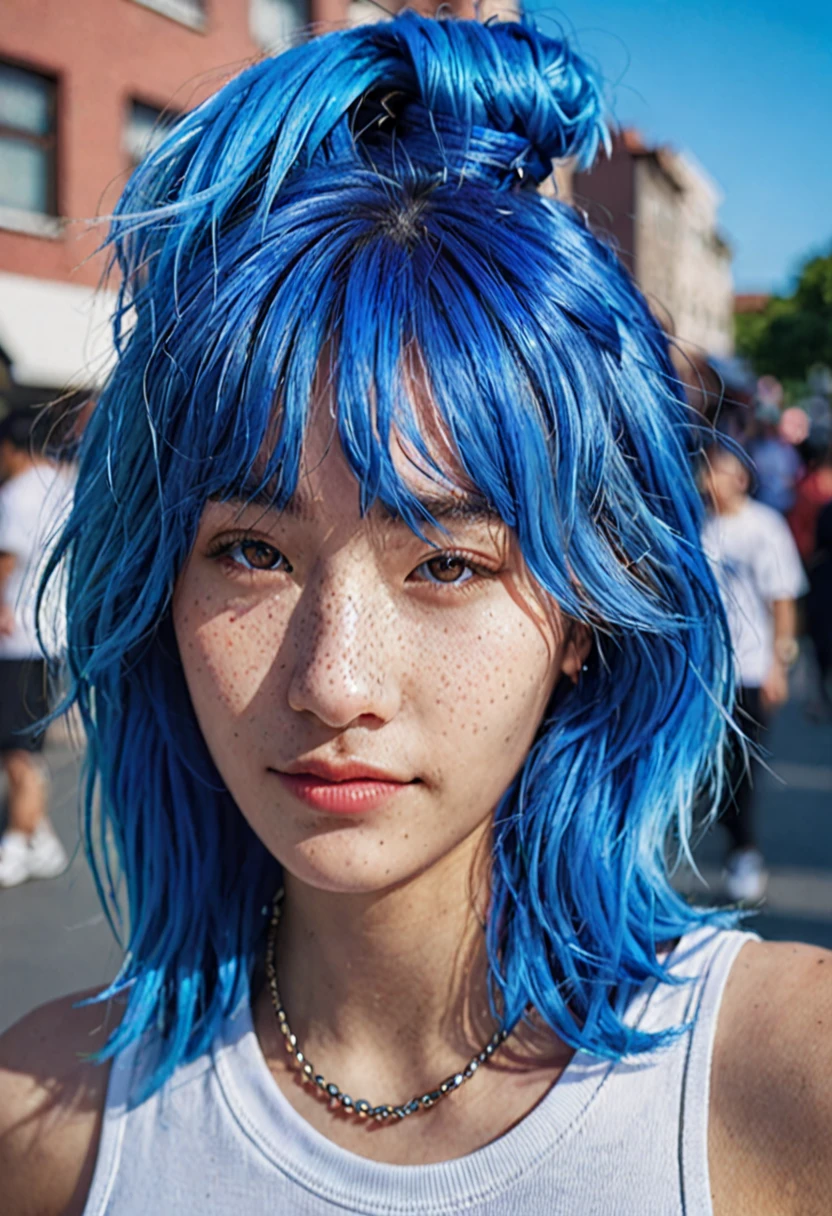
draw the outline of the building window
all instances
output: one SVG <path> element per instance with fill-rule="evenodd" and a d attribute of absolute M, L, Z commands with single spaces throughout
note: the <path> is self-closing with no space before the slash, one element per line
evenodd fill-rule
<path fill-rule="evenodd" d="M 163 109 L 132 99 L 129 103 L 124 132 L 124 146 L 132 168 L 159 145 L 181 114 L 168 108 Z"/>
<path fill-rule="evenodd" d="M 299 34 L 310 21 L 310 16 L 308 0 L 250 0 L 250 25 L 252 36 L 261 47 L 278 49 L 297 40 Z"/>
<path fill-rule="evenodd" d="M 201 31 L 205 25 L 205 14 L 206 0 L 134 0 L 139 4 L 158 13 L 193 29 Z"/>
<path fill-rule="evenodd" d="M 56 96 L 55 80 L 0 61 L 0 207 L 46 216 L 57 215 L 55 160 L 56 134 L 55 104 Z"/>

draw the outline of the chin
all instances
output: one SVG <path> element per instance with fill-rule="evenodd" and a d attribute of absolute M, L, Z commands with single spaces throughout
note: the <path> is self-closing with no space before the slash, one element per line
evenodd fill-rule
<path fill-rule="evenodd" d="M 379 844 L 379 839 L 345 839 L 346 833 L 336 830 L 301 841 L 279 858 L 284 869 L 300 882 L 318 890 L 341 894 L 364 895 L 381 893 L 414 877 L 417 872 L 412 858 L 396 857 L 394 850 Z"/>
<path fill-rule="evenodd" d="M 466 823 L 465 817 L 444 816 L 441 823 L 421 808 L 405 815 L 383 812 L 370 815 L 333 817 L 308 816 L 286 806 L 272 805 L 272 813 L 265 813 L 262 802 L 255 815 L 246 815 L 250 826 L 287 873 L 311 888 L 326 892 L 359 895 L 379 894 L 405 884 L 437 866 L 461 858 L 464 864 L 470 864 L 467 847 L 490 821 L 490 817 Z"/>
<path fill-rule="evenodd" d="M 300 882 L 318 890 L 346 894 L 369 894 L 383 891 L 412 877 L 423 868 L 416 865 L 411 839 L 398 837 L 390 823 L 372 823 L 363 818 L 315 824 L 262 822 L 249 819 L 251 826 L 284 870 Z"/>

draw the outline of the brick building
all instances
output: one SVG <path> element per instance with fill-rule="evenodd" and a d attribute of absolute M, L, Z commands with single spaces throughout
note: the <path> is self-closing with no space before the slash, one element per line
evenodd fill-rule
<path fill-rule="evenodd" d="M 771 298 L 770 293 L 741 293 L 734 296 L 734 311 L 736 315 L 755 314 L 759 314 L 764 312 Z"/>
<path fill-rule="evenodd" d="M 692 351 L 725 358 L 733 350 L 733 294 L 730 247 L 720 233 L 717 220 L 720 192 L 704 170 L 690 157 L 666 147 L 647 146 L 635 130 L 624 130 L 615 138 L 611 157 L 600 157 L 589 173 L 575 174 L 570 185 L 574 203 L 586 209 L 594 227 L 610 237 L 667 330 Z"/>
<path fill-rule="evenodd" d="M 112 352 L 107 321 L 113 297 L 99 288 L 105 264 L 97 250 L 105 229 L 88 221 L 109 214 L 129 173 L 170 116 L 191 108 L 257 57 L 306 28 L 318 30 L 381 18 L 400 0 L 71 0 L 6 0 L 0 32 L 0 403 L 5 406 L 49 400 L 67 389 L 89 394 L 105 376 Z M 688 159 L 665 148 L 647 148 L 634 132 L 624 132 L 616 141 L 612 159 L 599 159 L 591 174 L 570 175 L 569 165 L 559 167 L 557 193 L 587 208 L 595 225 L 609 232 L 663 321 L 681 338 L 713 355 L 730 354 L 733 333 L 730 252 L 715 226 L 719 196 L 707 176 Z M 478 14 L 512 16 L 514 0 L 484 0 Z M 473 16 L 473 0 L 454 0 L 452 7 L 459 15 Z M 440 0 L 417 0 L 413 6 L 433 12 Z"/>
<path fill-rule="evenodd" d="M 155 0 L 5 0 L 0 28 L 0 394 L 6 406 L 47 400 L 69 387 L 87 392 L 103 379 L 111 352 L 106 319 L 112 299 L 97 289 L 105 265 L 96 250 L 105 229 L 84 222 L 111 210 L 129 173 L 168 116 L 191 108 L 251 61 L 308 25 L 317 30 L 384 16 L 383 0 Z M 465 13 L 470 0 L 457 0 L 456 11 Z"/>

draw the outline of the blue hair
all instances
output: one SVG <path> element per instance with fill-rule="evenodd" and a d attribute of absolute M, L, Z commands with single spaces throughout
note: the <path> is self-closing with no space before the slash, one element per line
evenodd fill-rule
<path fill-rule="evenodd" d="M 552 700 L 525 763 L 495 811 L 492 897 L 487 934 L 495 1010 L 509 1026 L 531 1005 L 568 1044 L 610 1057 L 651 1049 L 661 1039 L 627 1026 L 622 1017 L 632 991 L 652 977 L 667 978 L 656 948 L 703 923 L 729 923 L 725 913 L 690 906 L 673 891 L 667 871 L 689 849 L 695 796 L 718 787 L 732 685 L 730 643 L 716 585 L 700 546 L 701 508 L 692 470 L 695 441 L 663 333 L 623 266 L 574 209 L 535 190 L 558 157 L 589 164 L 606 138 L 599 82 L 566 42 L 544 36 L 528 21 L 490 24 L 422 19 L 409 11 L 389 22 L 329 34 L 253 65 L 183 120 L 132 175 L 112 220 L 109 242 L 121 279 L 114 327 L 118 359 L 83 439 L 74 508 L 52 562 L 66 567 L 69 669 L 89 742 L 83 832 L 101 897 L 117 922 L 122 875 L 129 930 L 124 968 L 104 995 L 130 988 L 129 1010 L 102 1055 L 117 1053 L 154 1023 L 165 1030 L 154 1086 L 209 1045 L 220 1022 L 246 993 L 281 871 L 241 815 L 212 762 L 190 703 L 171 625 L 171 594 L 208 498 L 267 488 L 279 508 L 293 494 L 315 376 L 325 351 L 333 384 L 339 440 L 360 487 L 363 512 L 379 499 L 419 531 L 427 517 L 391 458 L 393 430 L 441 475 L 407 376 L 414 351 L 463 474 L 513 530 L 530 572 L 568 615 L 591 628 L 594 640 L 584 679 Z"/>

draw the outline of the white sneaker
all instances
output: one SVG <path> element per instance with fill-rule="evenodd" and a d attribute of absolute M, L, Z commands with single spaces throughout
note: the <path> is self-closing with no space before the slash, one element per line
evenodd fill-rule
<path fill-rule="evenodd" d="M 746 848 L 733 851 L 727 858 L 723 875 L 725 891 L 730 902 L 753 904 L 759 903 L 765 896 L 768 883 L 768 875 L 763 856 L 757 848 Z"/>
<path fill-rule="evenodd" d="M 41 823 L 31 837 L 17 830 L 7 830 L 0 839 L 0 887 L 13 887 L 31 879 L 56 877 L 67 868 L 68 857 L 60 841 L 49 823 Z"/>

